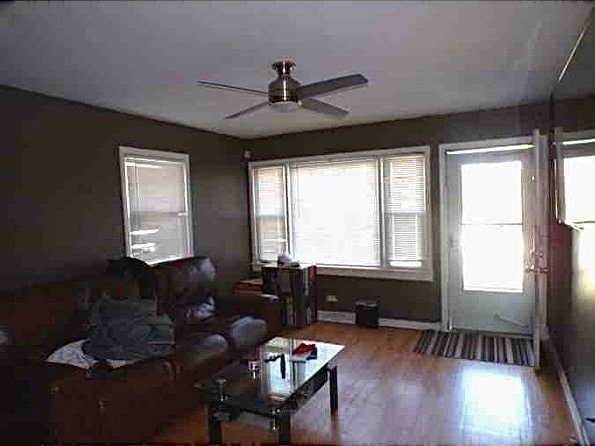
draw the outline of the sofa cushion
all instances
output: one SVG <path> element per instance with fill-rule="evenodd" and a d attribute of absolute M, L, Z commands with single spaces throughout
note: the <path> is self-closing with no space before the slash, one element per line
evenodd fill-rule
<path fill-rule="evenodd" d="M 210 319 L 200 326 L 201 331 L 209 331 L 222 335 L 229 343 L 234 350 L 243 351 L 256 347 L 265 341 L 267 337 L 267 324 L 264 320 L 255 318 L 251 316 L 233 316 L 231 317 L 217 317 Z"/>
<path fill-rule="evenodd" d="M 188 333 L 176 341 L 176 352 L 170 356 L 171 362 L 175 364 L 177 374 L 180 379 L 185 380 L 196 380 L 198 375 L 208 373 L 212 370 L 215 370 L 228 360 L 228 353 L 230 346 L 224 337 L 220 335 L 206 332 L 195 332 L 193 333 Z"/>
<path fill-rule="evenodd" d="M 265 341 L 267 334 L 267 325 L 265 321 L 261 319 L 257 319 L 250 316 L 246 316 L 231 323 L 228 328 L 226 335 L 233 343 L 234 348 L 237 350 L 247 350 L 256 347 Z"/>

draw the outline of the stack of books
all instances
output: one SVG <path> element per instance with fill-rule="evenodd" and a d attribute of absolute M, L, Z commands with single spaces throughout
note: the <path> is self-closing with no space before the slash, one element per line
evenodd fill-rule
<path fill-rule="evenodd" d="M 233 290 L 233 295 L 258 295 L 262 294 L 262 278 L 256 278 L 254 279 L 247 279 L 241 280 L 235 283 Z"/>

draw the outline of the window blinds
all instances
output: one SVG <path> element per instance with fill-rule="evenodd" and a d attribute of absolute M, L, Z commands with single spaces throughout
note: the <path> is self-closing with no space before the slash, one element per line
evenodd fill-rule
<path fill-rule="evenodd" d="M 124 157 L 126 195 L 129 226 L 129 255 L 151 263 L 178 258 L 191 255 L 190 231 L 188 207 L 186 164 L 182 162 L 138 157 L 128 155 Z"/>
<path fill-rule="evenodd" d="M 426 256 L 424 237 L 426 220 L 425 159 L 422 154 L 414 154 L 388 158 L 384 160 L 384 179 L 385 201 L 384 208 L 387 239 L 387 262 L 390 266 L 419 267 Z"/>
<path fill-rule="evenodd" d="M 291 204 L 293 223 L 293 243 L 295 257 L 301 261 L 312 262 L 327 265 L 366 266 L 380 266 L 380 240 L 376 161 L 372 159 L 352 161 L 340 161 L 322 164 L 290 166 L 291 186 Z"/>
<path fill-rule="evenodd" d="M 256 231 L 259 259 L 275 261 L 278 255 L 287 251 L 287 239 L 285 203 L 285 179 L 283 166 L 261 168 L 254 171 L 253 184 L 255 199 L 254 208 Z"/>
<path fill-rule="evenodd" d="M 570 221 L 576 223 L 591 223 L 595 222 L 595 201 L 592 196 L 595 185 L 595 155 L 587 155 L 583 156 L 569 157 L 564 159 L 564 170 L 566 218 Z"/>

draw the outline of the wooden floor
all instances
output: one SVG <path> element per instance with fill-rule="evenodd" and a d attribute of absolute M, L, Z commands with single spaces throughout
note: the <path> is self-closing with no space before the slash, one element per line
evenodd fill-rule
<path fill-rule="evenodd" d="M 320 323 L 292 333 L 297 337 L 343 344 L 347 347 L 342 353 L 339 362 L 339 410 L 334 416 L 330 416 L 328 384 L 292 417 L 292 442 L 304 444 L 453 444 L 476 445 L 539 444 L 570 444 L 573 432 L 570 418 L 561 389 L 553 371 L 547 368 L 537 375 L 532 368 L 419 355 L 411 352 L 420 332 L 393 328 L 366 329 L 344 324 Z M 156 440 L 182 443 L 207 442 L 205 410 L 201 408 L 183 417 L 160 434 Z M 234 422 L 223 425 L 224 442 L 244 443 L 275 442 L 276 437 L 266 429 Z"/>

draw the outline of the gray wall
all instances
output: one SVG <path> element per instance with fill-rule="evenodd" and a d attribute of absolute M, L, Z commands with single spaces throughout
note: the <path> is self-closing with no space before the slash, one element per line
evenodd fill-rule
<path fill-rule="evenodd" d="M 0 205 L 0 263 L 2 267 L 0 289 L 12 289 L 47 280 L 57 280 L 80 274 L 93 273 L 102 269 L 107 258 L 116 258 L 124 254 L 123 224 L 118 149 L 119 145 L 183 152 L 190 154 L 195 253 L 211 256 L 218 267 L 222 291 L 228 290 L 232 282 L 248 273 L 249 232 L 247 226 L 246 170 L 242 157 L 241 140 L 212 133 L 115 112 L 5 87 L 0 87 L 1 120 Z"/>
<path fill-rule="evenodd" d="M 548 324 L 551 336 L 559 356 L 590 442 L 595 445 L 595 423 L 586 421 L 586 417 L 595 418 L 595 288 L 590 267 L 580 261 L 595 255 L 592 244 L 588 243 L 584 231 L 572 229 L 562 224 L 553 223 L 550 234 L 551 246 L 550 245 L 551 270 L 548 293 Z M 552 126 L 561 126 L 566 131 L 595 130 L 595 96 L 585 99 L 556 100 Z"/>
<path fill-rule="evenodd" d="M 531 135 L 533 129 L 538 126 L 543 132 L 548 130 L 548 106 L 544 103 L 524 106 L 386 122 L 283 135 L 249 140 L 254 160 L 262 160 L 353 151 L 425 145 L 432 145 L 432 168 L 431 188 L 433 209 L 432 236 L 434 263 L 434 282 L 421 282 L 378 279 L 365 279 L 324 276 L 320 278 L 323 310 L 353 311 L 353 300 L 364 297 L 379 297 L 382 317 L 400 318 L 423 321 L 440 321 L 440 278 L 438 165 L 437 148 L 438 143 L 458 142 Z M 339 301 L 336 305 L 323 302 L 326 294 L 336 294 Z"/>

